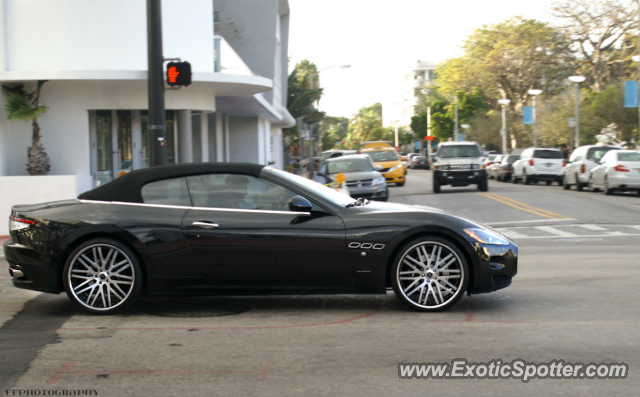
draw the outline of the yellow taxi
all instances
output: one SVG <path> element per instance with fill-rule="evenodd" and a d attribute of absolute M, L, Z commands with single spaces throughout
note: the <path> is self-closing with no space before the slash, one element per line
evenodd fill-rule
<path fill-rule="evenodd" d="M 370 156 L 379 172 L 385 177 L 387 184 L 394 183 L 398 186 L 404 186 L 406 177 L 406 167 L 401 163 L 401 159 L 394 148 L 389 141 L 372 141 L 370 142 L 363 142 L 361 152 Z"/>

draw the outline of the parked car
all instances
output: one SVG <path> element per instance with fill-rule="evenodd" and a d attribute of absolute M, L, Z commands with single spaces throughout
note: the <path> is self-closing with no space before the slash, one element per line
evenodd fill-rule
<path fill-rule="evenodd" d="M 487 163 L 486 162 L 487 170 L 487 171 L 489 179 L 495 179 L 497 176 L 497 172 L 501 161 L 503 157 L 502 155 L 496 155 L 491 162 Z"/>
<path fill-rule="evenodd" d="M 513 165 L 512 178 L 512 182 L 517 183 L 520 179 L 525 184 L 536 183 L 543 180 L 550 186 L 554 180 L 560 185 L 562 185 L 564 170 L 566 163 L 559 149 L 547 148 L 530 148 L 525 150 L 517 161 Z"/>
<path fill-rule="evenodd" d="M 319 159 L 320 163 L 321 162 L 330 158 L 340 157 L 340 156 L 352 154 L 356 154 L 358 152 L 355 150 L 326 150 L 328 151 L 323 151 Z"/>
<path fill-rule="evenodd" d="M 336 182 L 336 176 L 341 173 L 345 176 L 348 190 L 351 197 L 356 198 L 365 198 L 380 201 L 387 201 L 389 196 L 389 190 L 384 177 L 374 166 L 370 157 L 364 154 L 357 154 L 343 156 L 326 160 L 320 164 L 314 180 L 325 185 L 331 183 Z"/>
<path fill-rule="evenodd" d="M 415 155 L 417 156 L 413 156 L 411 161 L 409 167 L 413 169 L 425 169 L 429 170 L 430 166 L 428 158 L 425 156 Z"/>
<path fill-rule="evenodd" d="M 512 175 L 513 165 L 516 161 L 520 159 L 520 155 L 505 155 L 502 159 L 497 170 L 497 174 L 496 179 L 501 182 L 506 182 L 511 180 Z"/>
<path fill-rule="evenodd" d="M 481 154 L 480 146 L 475 142 L 441 142 L 438 147 L 433 165 L 433 193 L 440 193 L 442 185 L 461 186 L 467 186 L 471 184 L 476 184 L 479 190 L 484 192 L 488 191 L 488 179 L 484 163 Z"/>
<path fill-rule="evenodd" d="M 93 314 L 113 314 L 133 304 L 142 294 L 153 297 L 181 295 L 293 294 L 386 294 L 390 287 L 402 303 L 416 311 L 438 311 L 451 307 L 465 294 L 474 295 L 508 287 L 517 273 L 518 246 L 506 236 L 482 224 L 427 207 L 355 200 L 330 188 L 291 173 L 258 164 L 205 163 L 168 165 L 136 170 L 79 196 L 73 200 L 13 206 L 10 215 L 10 239 L 2 246 L 14 287 L 56 294 L 64 291 L 75 305 Z"/>
<path fill-rule="evenodd" d="M 622 191 L 636 191 L 640 196 L 640 151 L 632 150 L 613 150 L 607 152 L 602 158 L 597 166 L 591 170 L 588 186 L 590 191 L 598 192 L 601 188 L 605 194 L 610 195 L 617 190 Z"/>
<path fill-rule="evenodd" d="M 487 154 L 489 155 L 485 156 L 483 160 L 486 167 L 487 168 L 492 165 L 495 159 L 501 155 L 495 154 Z"/>
<path fill-rule="evenodd" d="M 581 191 L 587 186 L 590 176 L 591 170 L 596 167 L 605 154 L 612 150 L 621 150 L 622 148 L 614 146 L 600 145 L 585 145 L 579 147 L 574 150 L 570 157 L 565 170 L 565 174 L 563 182 L 563 186 L 565 190 L 570 189 L 572 185 L 575 185 L 577 190 Z"/>

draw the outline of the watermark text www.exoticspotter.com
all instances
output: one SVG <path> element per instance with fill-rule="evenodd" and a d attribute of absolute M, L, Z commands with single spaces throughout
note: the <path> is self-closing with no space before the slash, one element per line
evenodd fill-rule
<path fill-rule="evenodd" d="M 403 379 L 519 379 L 525 384 L 532 379 L 625 379 L 628 374 L 629 366 L 625 363 L 573 363 L 560 360 L 553 360 L 549 362 L 538 363 L 528 362 L 519 358 L 509 362 L 498 359 L 492 360 L 487 363 L 472 363 L 463 358 L 454 359 L 449 363 L 398 363 L 398 376 Z"/>

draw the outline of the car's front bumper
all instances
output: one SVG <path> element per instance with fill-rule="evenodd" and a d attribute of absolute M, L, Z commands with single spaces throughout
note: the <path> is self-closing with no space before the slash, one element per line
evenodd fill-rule
<path fill-rule="evenodd" d="M 473 241 L 472 246 L 479 260 L 479 268 L 475 269 L 471 285 L 469 290 L 469 294 L 480 294 L 495 291 L 509 286 L 517 273 L 518 246 L 512 242 L 508 245 L 488 245 Z"/>
<path fill-rule="evenodd" d="M 472 184 L 476 184 L 480 183 L 487 178 L 487 171 L 484 169 L 480 169 L 476 170 L 434 170 L 434 177 L 439 181 L 440 185 L 465 186 Z"/>
<path fill-rule="evenodd" d="M 387 183 L 403 183 L 405 180 L 405 171 L 404 167 L 399 167 L 398 169 L 381 174 L 384 176 Z"/>
<path fill-rule="evenodd" d="M 388 197 L 388 189 L 386 185 L 378 185 L 363 187 L 348 187 L 350 196 L 355 199 L 360 198 L 365 198 L 375 200 L 380 200 L 385 201 Z"/>

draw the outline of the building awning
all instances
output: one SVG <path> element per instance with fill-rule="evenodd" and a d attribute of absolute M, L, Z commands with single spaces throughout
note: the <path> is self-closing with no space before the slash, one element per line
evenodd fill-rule
<path fill-rule="evenodd" d="M 228 115 L 233 116 L 259 117 L 271 121 L 272 126 L 277 126 L 286 128 L 294 126 L 296 122 L 286 108 L 273 106 L 260 94 L 250 96 L 216 96 L 216 110 Z"/>

